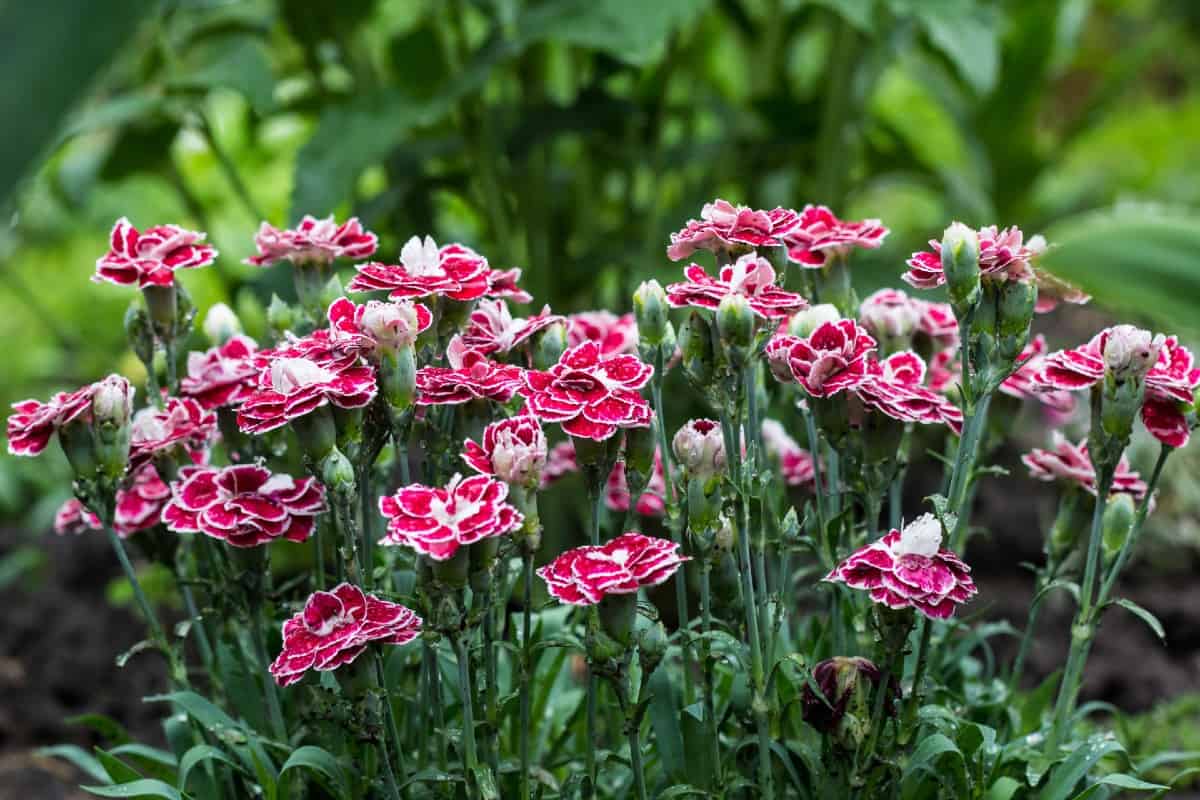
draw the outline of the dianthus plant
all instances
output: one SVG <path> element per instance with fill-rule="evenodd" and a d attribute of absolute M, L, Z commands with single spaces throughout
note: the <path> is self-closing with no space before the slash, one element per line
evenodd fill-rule
<path fill-rule="evenodd" d="M 124 747 L 82 761 L 103 797 L 802 798 L 1089 796 L 1105 787 L 1154 788 L 1136 774 L 1096 775 L 1097 755 L 1121 749 L 1081 715 L 1077 697 L 1102 614 L 1116 604 L 1147 614 L 1113 593 L 1137 543 L 1168 455 L 1188 442 L 1200 370 L 1181 341 L 1121 324 L 1057 353 L 1032 333 L 1035 311 L 1087 298 L 1037 266 L 1046 243 L 1015 228 L 951 226 L 896 274 L 920 291 L 945 287 L 949 303 L 888 288 L 858 303 L 850 269 L 856 250 L 879 247 L 889 232 L 879 220 L 845 221 L 823 206 L 759 210 L 716 200 L 672 237 L 665 256 L 688 262 L 669 286 L 641 283 L 628 311 L 514 310 L 533 299 L 519 287 L 520 270 L 498 270 L 470 246 L 413 235 L 392 259 L 376 253 L 381 239 L 358 222 L 307 217 L 291 231 L 263 223 L 247 263 L 294 273 L 296 301 L 272 299 L 267 338 L 255 341 L 223 304 L 207 310 L 203 327 L 210 349 L 185 354 L 196 314 L 176 273 L 210 265 L 218 255 L 202 234 L 169 224 L 139 230 L 122 218 L 97 264 L 96 280 L 140 291 L 125 319 L 131 348 L 145 365 L 145 392 L 118 374 L 47 399 L 16 403 L 7 424 L 10 453 L 34 457 L 57 440 L 74 471 L 74 497 L 57 516 L 59 533 L 107 534 L 149 630 L 139 651 L 163 656 L 170 690 L 147 699 L 162 705 L 169 750 Z M 1025 402 L 1054 425 L 1090 408 L 1091 429 L 1081 441 L 1053 430 L 1025 459 L 1031 479 L 1059 484 L 1062 504 L 1047 541 L 1025 630 L 978 624 L 969 551 L 972 501 L 981 480 L 1006 480 L 984 466 Z M 1064 586 L 1077 602 L 1067 663 L 1032 694 L 1022 679 L 1043 597 Z M 139 580 L 138 560 L 158 561 L 173 573 L 183 619 L 165 620 Z M 1124 455 L 1138 418 L 1162 450 L 1146 479 Z M 904 492 L 913 469 L 943 470 L 944 493 L 919 501 Z M 1015 659 L 996 662 L 988 638 L 999 631 L 1020 634 Z M 355 271 L 343 292 L 337 264 Z"/>

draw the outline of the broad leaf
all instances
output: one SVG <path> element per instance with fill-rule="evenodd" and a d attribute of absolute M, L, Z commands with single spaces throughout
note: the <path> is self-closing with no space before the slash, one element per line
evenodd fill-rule
<path fill-rule="evenodd" d="M 100 797 L 117 798 L 161 798 L 165 800 L 187 800 L 189 796 L 180 792 L 168 784 L 158 780 L 148 779 L 143 779 L 112 786 L 81 786 L 83 790 Z"/>

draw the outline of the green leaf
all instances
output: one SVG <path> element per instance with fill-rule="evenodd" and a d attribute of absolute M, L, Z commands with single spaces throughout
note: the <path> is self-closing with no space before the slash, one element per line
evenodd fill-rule
<path fill-rule="evenodd" d="M 86 108 L 72 118 L 62 132 L 61 141 L 83 133 L 117 127 L 131 123 L 157 117 L 164 105 L 164 97 L 141 90 L 114 97 L 92 107 Z"/>
<path fill-rule="evenodd" d="M 339 797 L 348 797 L 346 774 L 337 758 L 323 748 L 309 745 L 297 748 L 284 763 L 279 773 L 281 779 L 289 770 L 303 768 L 315 773 L 322 785 Z"/>
<path fill-rule="evenodd" d="M 108 775 L 111 782 L 119 784 L 131 782 L 144 777 L 141 773 L 114 755 L 98 747 L 94 751 L 96 757 L 103 766 Z"/>
<path fill-rule="evenodd" d="M 92 778 L 101 781 L 110 781 L 108 773 L 97 758 L 79 746 L 73 745 L 57 745 L 38 749 L 35 754 L 42 757 L 60 758 L 70 763 Z"/>
<path fill-rule="evenodd" d="M 207 37 L 188 49 L 167 85 L 176 89 L 206 91 L 213 88 L 227 88 L 241 93 L 259 114 L 265 114 L 273 108 L 274 82 L 265 45 L 258 36 L 242 33 L 228 35 Z"/>
<path fill-rule="evenodd" d="M 648 688 L 651 694 L 649 714 L 663 768 L 672 781 L 679 781 L 684 777 L 686 767 L 684 755 L 684 746 L 679 717 L 679 702 L 665 662 L 650 677 Z"/>
<path fill-rule="evenodd" d="M 1156 635 L 1161 641 L 1165 642 L 1166 638 L 1166 634 L 1162 624 L 1154 614 L 1133 601 L 1126 598 L 1118 598 L 1105 605 L 1116 605 L 1125 609 L 1136 616 L 1146 624 Z"/>
<path fill-rule="evenodd" d="M 155 777 L 165 780 L 175 780 L 178 763 L 175 756 L 170 752 L 138 743 L 130 743 L 111 748 L 108 752 L 115 756 L 120 756 L 140 762 L 151 777 Z"/>
<path fill-rule="evenodd" d="M 874 32 L 874 22 L 876 18 L 875 0 L 811 0 L 811 4 L 825 7 L 836 13 L 863 33 L 870 34 Z"/>
<path fill-rule="evenodd" d="M 1093 296 L 1097 303 L 1112 311 L 1130 313 L 1175 331 L 1196 331 L 1200 326 L 1200 319 L 1195 312 L 1195 298 L 1200 296 L 1200 271 L 1196 264 L 1196 255 L 1200 250 L 1200 217 L 1133 208 L 1116 211 L 1093 212 L 1068 218 L 1054 225 L 1046 233 L 1052 245 L 1039 260 L 1039 264 L 1056 275 L 1075 284 Z"/>
<path fill-rule="evenodd" d="M 188 777 L 194 768 L 205 761 L 219 761 L 226 764 L 235 769 L 241 770 L 242 768 L 231 756 L 213 745 L 200 744 L 192 747 L 180 758 L 177 784 L 179 789 L 186 790 Z"/>
<path fill-rule="evenodd" d="M 1101 758 L 1116 752 L 1123 752 L 1123 746 L 1109 735 L 1096 735 L 1081 744 L 1061 763 L 1052 770 L 1048 782 L 1038 795 L 1038 800 L 1067 800 L 1074 788 L 1086 774 Z"/>
<path fill-rule="evenodd" d="M 70 717 L 64 720 L 65 724 L 83 726 L 96 732 L 103 740 L 118 745 L 130 742 L 132 738 L 126 728 L 118 721 L 104 714 L 92 713 Z"/>
<path fill-rule="evenodd" d="M 708 6 L 708 0 L 658 0 L 648 3 L 637 0 L 562 0 L 530 7 L 517 22 L 522 37 L 529 43 L 548 39 L 606 52 L 613 57 L 634 65 L 645 65 L 662 52 L 666 42 L 674 31 L 695 19 Z"/>
<path fill-rule="evenodd" d="M 965 796 L 967 792 L 967 781 L 965 759 L 955 744 L 944 735 L 939 733 L 924 738 L 913 753 L 907 764 L 903 781 L 905 799 L 913 797 L 922 788 L 921 773 L 925 771 L 932 772 L 940 780 L 944 781 L 944 772 L 941 765 L 943 756 L 951 756 L 954 766 L 954 776 L 957 793 L 951 796 Z"/>
<path fill-rule="evenodd" d="M 995 781 L 989 788 L 985 800 L 1010 800 L 1021 787 L 1021 783 L 1012 777 L 1002 776 Z"/>
<path fill-rule="evenodd" d="M 712 797 L 712 794 L 702 789 L 686 784 L 675 784 L 658 795 L 659 800 L 675 800 L 676 798 L 693 797 Z"/>
<path fill-rule="evenodd" d="M 187 796 L 168 784 L 158 780 L 148 779 L 144 779 L 111 786 L 81 786 L 83 790 L 98 796 L 113 798 L 162 798 L 166 800 L 186 800 Z"/>

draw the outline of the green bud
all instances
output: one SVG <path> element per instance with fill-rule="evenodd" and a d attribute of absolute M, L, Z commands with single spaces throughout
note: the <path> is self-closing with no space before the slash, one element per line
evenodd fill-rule
<path fill-rule="evenodd" d="M 661 661 L 667 650 L 668 644 L 668 638 L 662 622 L 656 622 L 640 630 L 638 634 L 638 647 L 639 659 L 644 676 L 651 674 Z"/>
<path fill-rule="evenodd" d="M 1072 490 L 1062 497 L 1055 520 L 1052 526 L 1047 544 L 1047 553 L 1051 562 L 1060 563 L 1075 549 L 1083 533 L 1087 531 L 1092 513 L 1091 497 L 1078 490 Z"/>
<path fill-rule="evenodd" d="M 1103 515 L 1103 527 L 1102 550 L 1105 564 L 1112 564 L 1129 537 L 1136 514 L 1135 502 L 1131 494 L 1123 492 L 1110 496 Z"/>
<path fill-rule="evenodd" d="M 604 632 L 621 644 L 627 646 L 631 643 L 637 608 L 637 593 L 606 594 L 598 604 L 599 618 Z"/>
<path fill-rule="evenodd" d="M 328 489 L 336 495 L 348 496 L 354 493 L 356 487 L 355 472 L 350 460 L 335 447 L 325 457 L 321 463 L 321 480 Z"/>
<path fill-rule="evenodd" d="M 656 442 L 655 425 L 659 424 L 656 419 L 651 426 L 627 429 L 625 433 L 625 457 L 627 472 L 632 471 L 646 476 L 647 481 L 653 470 Z"/>
<path fill-rule="evenodd" d="M 634 310 L 637 322 L 640 342 L 653 346 L 657 346 L 662 343 L 669 325 L 667 296 L 661 285 L 654 279 L 642 283 L 633 295 Z"/>
<path fill-rule="evenodd" d="M 345 296 L 345 291 L 338 275 L 334 273 L 324 285 L 321 290 L 320 299 L 321 309 L 326 309 L 335 301 Z"/>
<path fill-rule="evenodd" d="M 161 337 L 173 335 L 177 309 L 177 296 L 175 284 L 167 286 L 148 286 L 143 288 L 143 293 L 154 332 Z"/>
<path fill-rule="evenodd" d="M 154 337 L 149 317 L 145 310 L 135 302 L 130 305 L 126 311 L 124 319 L 124 326 L 128 342 L 136 356 L 146 367 L 148 371 L 153 369 L 154 351 L 155 353 Z"/>
<path fill-rule="evenodd" d="M 835 322 L 842 318 L 836 306 L 826 303 L 812 306 L 806 310 L 798 312 L 791 317 L 788 324 L 788 333 L 803 338 L 808 338 L 817 328 L 826 323 Z"/>
<path fill-rule="evenodd" d="M 221 346 L 235 336 L 242 333 L 242 326 L 237 316 L 227 304 L 219 302 L 210 307 L 204 318 L 202 327 L 205 334 L 213 346 Z"/>
<path fill-rule="evenodd" d="M 746 297 L 740 294 L 729 294 L 722 299 L 715 314 L 717 327 L 721 344 L 730 363 L 737 369 L 744 367 L 751 354 L 756 323 L 755 315 Z"/>
<path fill-rule="evenodd" d="M 415 375 L 416 367 L 414 347 L 410 346 L 393 351 L 382 351 L 379 355 L 379 365 L 378 372 L 380 387 L 392 414 L 401 413 L 412 406 L 415 399 L 416 389 Z"/>
<path fill-rule="evenodd" d="M 1037 298 L 1037 289 L 1034 284 L 1016 281 L 1007 281 L 1001 284 L 997 310 L 998 354 L 999 366 L 1005 378 L 1011 372 L 1030 338 L 1030 331 Z M 998 374 L 997 379 L 1003 380 Z"/>
<path fill-rule="evenodd" d="M 703 315 L 693 310 L 679 331 L 679 344 L 681 352 L 681 364 L 688 380 L 694 390 L 707 394 L 716 381 L 716 357 L 713 345 L 712 331 L 710 325 Z"/>
<path fill-rule="evenodd" d="M 277 339 L 282 338 L 283 333 L 296 328 L 297 316 L 294 309 L 277 295 L 273 294 L 266 313 L 267 324 Z"/>
<path fill-rule="evenodd" d="M 722 496 L 720 479 L 705 477 L 693 477 L 688 482 L 687 488 L 689 528 L 695 533 L 706 534 L 720 527 L 721 523 Z"/>
<path fill-rule="evenodd" d="M 979 305 L 981 294 L 978 238 L 976 232 L 959 222 L 954 222 L 945 230 L 941 244 L 941 262 L 951 301 L 957 316 L 961 322 L 974 307 Z"/>
<path fill-rule="evenodd" d="M 567 347 L 566 327 L 562 322 L 550 326 L 537 334 L 534 338 L 532 348 L 534 367 L 539 370 L 548 370 L 556 364 Z"/>

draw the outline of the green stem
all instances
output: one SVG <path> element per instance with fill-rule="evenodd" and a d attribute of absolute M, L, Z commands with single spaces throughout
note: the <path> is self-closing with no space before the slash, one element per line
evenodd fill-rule
<path fill-rule="evenodd" d="M 584 797 L 594 797 L 596 793 L 598 776 L 595 750 L 598 746 L 597 702 L 598 690 L 598 678 L 589 661 L 588 670 L 586 730 L 587 740 L 585 747 L 585 760 L 588 779 L 588 787 L 584 793 Z M 591 508 L 590 544 L 597 547 L 600 542 L 600 520 L 602 511 L 604 470 L 597 470 L 598 478 L 589 485 L 589 497 Z M 588 610 L 595 624 L 597 611 L 594 605 Z"/>
<path fill-rule="evenodd" d="M 267 671 L 270 664 L 266 646 L 266 632 L 269 624 L 261 596 L 250 601 L 255 604 L 254 619 L 251 632 L 259 664 L 259 676 L 263 682 L 269 718 L 273 735 L 281 742 L 287 742 L 287 728 L 283 716 L 277 688 L 274 680 Z"/>
<path fill-rule="evenodd" d="M 407 783 L 408 775 L 403 755 L 403 746 L 394 711 L 386 686 L 384 661 L 381 651 L 375 650 L 375 682 L 380 691 L 385 713 L 386 731 L 402 782 Z M 382 746 L 380 752 L 390 793 L 395 798 L 400 795 L 387 746 Z"/>
<path fill-rule="evenodd" d="M 904 717 L 904 723 L 901 728 L 901 734 L 905 742 L 910 741 L 913 734 L 921 695 L 921 686 L 927 664 L 931 637 L 934 625 L 930 618 L 922 617 L 921 622 L 922 630 L 918 648 L 913 681 Z"/>
<path fill-rule="evenodd" d="M 893 675 L 897 673 L 890 659 L 882 672 L 881 679 L 877 687 L 871 717 L 871 728 L 863 750 L 854 758 L 854 774 L 859 774 L 860 770 L 869 765 L 877 747 L 884 721 L 884 712 L 889 694 Z"/>
<path fill-rule="evenodd" d="M 989 392 L 981 398 L 965 421 L 958 448 L 948 496 L 948 508 L 957 515 L 957 520 L 952 536 L 952 550 L 961 554 L 965 548 L 969 522 L 968 490 L 972 482 L 972 475 L 982 438 L 987 426 L 987 416 L 992 396 Z"/>
<path fill-rule="evenodd" d="M 618 688 L 619 695 L 623 697 L 622 705 L 626 714 L 626 731 L 630 752 L 631 767 L 637 800 L 647 800 L 647 795 L 640 740 L 640 725 L 632 708 L 625 688 Z"/>
<path fill-rule="evenodd" d="M 1039 620 L 1043 597 L 1037 597 L 1032 603 L 1027 617 L 1027 621 L 1012 669 L 1008 684 L 1008 694 L 1011 698 L 1020 685 L 1028 655 L 1035 637 L 1037 624 Z M 1057 571 L 1056 565 L 1052 564 L 1047 567 L 1045 575 L 1041 576 L 1035 585 L 1035 590 L 1040 594 L 1043 588 L 1052 581 Z"/>
<path fill-rule="evenodd" d="M 324 538 L 323 533 L 325 526 L 320 520 L 314 526 L 314 532 L 312 538 L 316 559 L 316 577 L 317 589 L 321 590 L 325 590 L 327 586 L 327 582 L 325 558 Z"/>
<path fill-rule="evenodd" d="M 146 596 L 122 542 L 110 523 L 105 523 L 105 531 L 126 578 L 131 586 L 135 601 L 145 619 L 150 632 L 152 641 L 161 649 L 170 666 L 170 675 L 172 682 L 181 685 L 187 685 L 186 675 L 177 655 L 167 639 L 150 602 Z"/>
<path fill-rule="evenodd" d="M 466 783 L 469 795 L 478 796 L 477 778 L 478 760 L 475 736 L 474 705 L 473 698 L 474 690 L 471 676 L 470 659 L 466 644 L 460 635 L 453 635 L 450 640 L 457 656 L 463 718 L 462 729 L 463 758 Z"/>
<path fill-rule="evenodd" d="M 434 725 L 437 735 L 432 737 L 435 743 L 436 757 L 439 768 L 444 773 L 447 769 L 447 750 L 446 746 L 447 734 L 445 726 L 444 711 L 440 675 L 440 667 L 436 645 L 428 642 L 424 646 L 423 658 L 427 678 Z"/>
<path fill-rule="evenodd" d="M 1139 538 L 1165 463 L 1174 448 L 1167 445 L 1162 445 L 1144 496 L 1139 506 L 1135 519 L 1116 559 L 1103 581 L 1097 600 L 1097 606 L 1103 607 L 1107 601 Z"/>
<path fill-rule="evenodd" d="M 235 164 L 229 154 L 220 143 L 206 114 L 202 112 L 199 115 L 201 133 L 217 160 L 219 167 L 247 212 L 257 221 L 266 220 L 265 216 L 253 199 Z"/>
<path fill-rule="evenodd" d="M 711 651 L 712 614 L 710 572 L 711 566 L 706 559 L 701 566 L 700 588 L 702 608 L 702 623 L 704 636 L 701 653 L 704 679 L 704 703 L 705 715 L 713 750 L 712 755 L 715 786 L 721 786 L 721 767 L 719 733 L 715 712 L 713 667 L 710 659 Z"/>
<path fill-rule="evenodd" d="M 358 483 L 358 491 L 360 510 L 361 555 L 362 566 L 361 584 L 364 589 L 371 590 L 373 583 L 374 559 L 373 542 L 371 521 L 374 517 L 369 488 L 369 480 L 371 465 L 364 465 L 360 472 Z"/>
<path fill-rule="evenodd" d="M 530 758 L 530 724 L 531 694 L 530 689 L 532 654 L 532 588 L 534 573 L 534 556 L 531 548 L 526 544 L 523 549 L 523 596 L 522 637 L 520 669 L 520 707 L 519 752 L 521 764 L 520 787 L 520 796 L 522 800 L 529 800 L 531 791 Z"/>
<path fill-rule="evenodd" d="M 825 545 L 826 541 L 826 522 L 827 518 L 826 503 L 826 488 L 825 483 L 822 479 L 821 448 L 819 436 L 811 409 L 805 407 L 801 412 L 806 428 L 810 454 L 813 462 L 814 476 L 814 488 L 818 525 L 818 534 L 817 541 L 822 544 L 822 555 L 825 561 L 824 565 L 827 570 L 831 570 L 835 565 L 833 561 L 834 555 Z"/>

